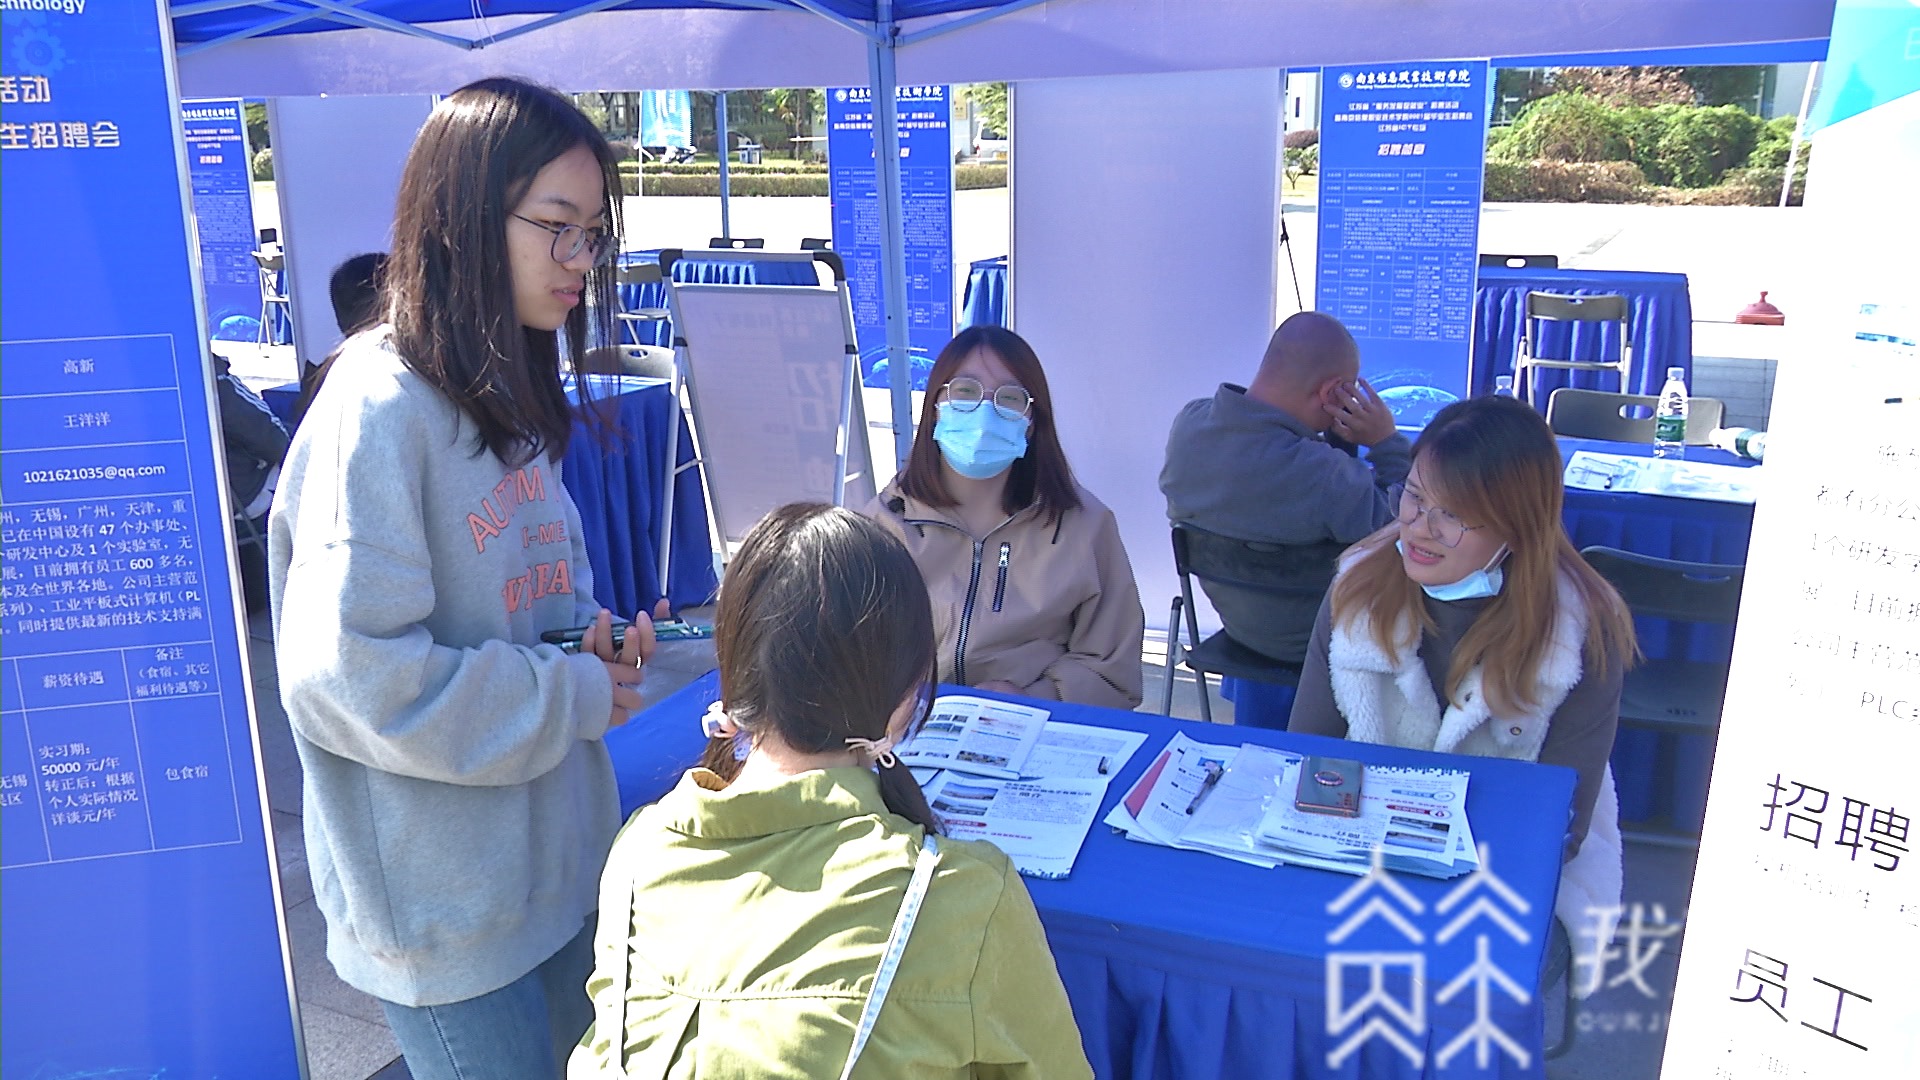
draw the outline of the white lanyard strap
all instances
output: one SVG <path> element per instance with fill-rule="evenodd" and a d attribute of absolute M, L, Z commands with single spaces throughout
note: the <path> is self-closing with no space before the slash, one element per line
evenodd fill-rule
<path fill-rule="evenodd" d="M 870 1036 L 882 1008 L 932 879 L 939 857 L 936 837 L 930 832 L 925 835 L 922 853 L 916 862 L 911 880 L 885 946 L 873 985 L 863 1008 L 840 1080 L 848 1080 Z"/>

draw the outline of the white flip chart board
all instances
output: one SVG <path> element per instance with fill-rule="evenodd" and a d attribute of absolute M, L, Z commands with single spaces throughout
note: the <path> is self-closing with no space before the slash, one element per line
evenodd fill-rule
<path fill-rule="evenodd" d="M 843 290 L 835 287 L 676 284 L 672 286 L 676 335 L 683 343 L 680 353 L 715 521 L 724 544 L 736 545 L 765 513 L 794 501 L 816 501 L 862 509 L 874 494 L 863 407 L 855 386 L 856 371 Z"/>

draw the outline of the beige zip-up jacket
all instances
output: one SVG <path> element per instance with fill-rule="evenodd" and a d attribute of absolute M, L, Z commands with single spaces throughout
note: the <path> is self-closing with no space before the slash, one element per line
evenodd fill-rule
<path fill-rule="evenodd" d="M 1134 709 L 1142 700 L 1141 651 L 1145 620 L 1133 574 L 1113 513 L 1082 486 L 1076 490 L 1082 505 L 1049 524 L 1034 506 L 1013 515 L 983 537 L 973 537 L 952 512 L 927 506 L 905 495 L 892 483 L 865 510 L 903 540 L 922 573 L 931 596 L 940 681 L 968 685 L 1000 680 L 1021 688 L 1027 696 L 1124 709 Z"/>

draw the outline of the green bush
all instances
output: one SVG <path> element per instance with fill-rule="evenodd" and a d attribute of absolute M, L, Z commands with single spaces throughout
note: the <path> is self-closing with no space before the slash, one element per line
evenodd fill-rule
<path fill-rule="evenodd" d="M 1317 144 L 1303 147 L 1283 149 L 1283 170 L 1291 180 L 1317 173 L 1319 150 Z"/>
<path fill-rule="evenodd" d="M 1797 123 L 1797 117 L 1783 116 L 1764 124 L 1757 132 L 1754 147 L 1748 157 L 1746 164 L 1748 168 L 1763 168 L 1784 169 L 1791 151 L 1792 142 Z M 1809 147 L 1802 145 L 1801 156 L 1803 160 Z"/>
<path fill-rule="evenodd" d="M 729 163 L 729 176 L 754 175 L 825 175 L 829 167 L 823 162 L 775 161 L 756 164 Z M 717 176 L 719 171 L 718 161 L 708 160 L 671 165 L 657 162 L 648 162 L 644 166 L 635 159 L 620 162 L 621 173 L 643 172 L 650 176 L 662 175 L 677 176 Z"/>
<path fill-rule="evenodd" d="M 1659 202 L 1678 205 L 1745 206 L 1774 206 L 1778 204 L 1785 168 L 1744 167 L 1728 170 L 1718 185 L 1700 188 L 1666 188 L 1660 190 Z M 1800 205 L 1804 192 L 1805 173 L 1796 170 L 1796 179 L 1788 200 L 1790 205 Z"/>
<path fill-rule="evenodd" d="M 274 181 L 273 154 L 271 147 L 263 147 L 254 154 L 251 164 L 251 171 L 252 179 L 256 181 Z"/>
<path fill-rule="evenodd" d="M 1714 185 L 1729 168 L 1745 164 L 1754 148 L 1762 121 L 1734 104 L 1709 108 L 1670 106 L 1655 106 L 1655 113 L 1665 112 L 1664 126 L 1653 152 L 1659 169 L 1651 170 L 1658 181 L 1676 186 L 1694 188 Z"/>
<path fill-rule="evenodd" d="M 1007 187 L 1008 167 L 1006 163 L 971 163 L 955 166 L 954 183 L 956 190 L 969 190 Z"/>
<path fill-rule="evenodd" d="M 1485 166 L 1483 199 L 1489 202 L 1581 202 L 1614 203 L 1641 201 L 1647 194 L 1646 178 L 1638 166 L 1630 162 L 1556 162 L 1552 161 L 1490 162 Z"/>
<path fill-rule="evenodd" d="M 729 193 L 735 197 L 822 197 L 828 195 L 828 177 L 824 175 L 748 174 L 730 176 Z M 719 193 L 719 175 L 676 175 L 648 172 L 643 174 L 646 195 L 718 197 Z M 626 195 L 638 194 L 636 174 L 622 173 L 622 185 Z"/>
<path fill-rule="evenodd" d="M 1619 112 L 1584 94 L 1563 93 L 1546 96 L 1526 106 L 1517 120 L 1489 149 L 1504 161 L 1606 162 L 1624 160 L 1627 156 Z"/>

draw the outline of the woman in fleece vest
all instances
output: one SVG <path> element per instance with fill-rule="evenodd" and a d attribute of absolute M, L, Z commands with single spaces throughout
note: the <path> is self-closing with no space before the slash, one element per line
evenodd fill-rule
<path fill-rule="evenodd" d="M 1620 903 L 1622 873 L 1618 810 L 1608 759 L 1616 730 L 1624 667 L 1637 653 L 1630 613 L 1617 593 L 1578 556 L 1562 525 L 1561 459 L 1551 431 L 1539 415 L 1516 398 L 1482 397 L 1454 403 L 1440 412 L 1418 440 L 1395 522 L 1350 548 L 1318 616 L 1288 730 L 1443 752 L 1504 757 L 1568 766 L 1579 773 L 1556 912 L 1567 934 L 1611 937 L 1610 914 Z"/>
<path fill-rule="evenodd" d="M 620 818 L 604 733 L 640 707 L 638 665 L 653 648 L 648 619 L 614 642 L 607 612 L 595 608 L 578 515 L 559 474 L 574 415 L 561 386 L 558 331 L 584 356 L 591 320 L 608 340 L 619 203 L 616 161 L 599 131 L 559 94 L 517 80 L 485 79 L 445 97 L 424 124 L 403 168 L 380 322 L 347 340 L 292 443 L 270 523 L 271 581 L 280 688 L 303 767 L 305 845 L 334 967 L 346 982 L 380 999 L 414 1078 L 553 1077 L 592 1017 L 583 987 L 589 971 L 598 876 Z M 540 642 L 542 632 L 593 623 L 578 656 Z"/>

